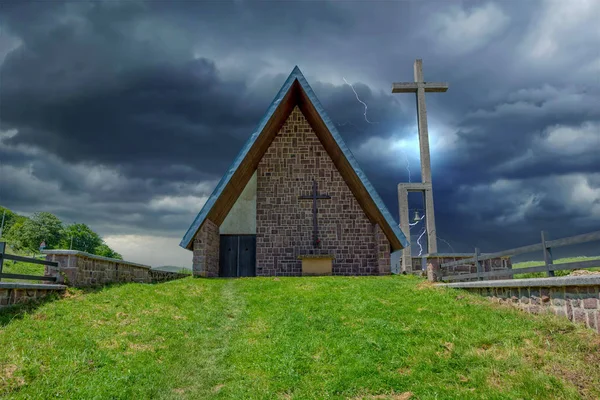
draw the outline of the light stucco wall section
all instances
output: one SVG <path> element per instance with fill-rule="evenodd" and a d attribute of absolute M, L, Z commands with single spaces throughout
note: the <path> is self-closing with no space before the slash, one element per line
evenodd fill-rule
<path fill-rule="evenodd" d="M 257 175 L 255 171 L 251 178 L 227 216 L 219 228 L 219 234 L 256 234 L 256 204 L 257 182 Z"/>

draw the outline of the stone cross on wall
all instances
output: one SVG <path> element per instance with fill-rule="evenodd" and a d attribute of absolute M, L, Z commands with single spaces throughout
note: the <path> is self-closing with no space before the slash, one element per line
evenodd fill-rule
<path fill-rule="evenodd" d="M 317 248 L 319 244 L 318 231 L 317 215 L 318 211 L 317 206 L 317 199 L 332 199 L 329 195 L 318 194 L 318 188 L 316 180 L 313 179 L 313 186 L 311 195 L 303 196 L 299 196 L 299 199 L 304 200 L 313 200 L 313 205 L 312 209 L 313 213 L 313 247 Z"/>
<path fill-rule="evenodd" d="M 414 82 L 392 83 L 392 93 L 416 93 L 417 107 L 417 115 L 420 151 L 422 187 L 418 190 L 425 194 L 425 217 L 428 236 L 428 254 L 437 253 L 437 244 L 433 197 L 429 143 L 428 137 L 427 114 L 425 102 L 425 92 L 446 92 L 448 89 L 448 83 L 425 82 L 423 77 L 422 60 L 418 58 L 414 64 Z M 408 222 L 408 215 L 404 215 L 403 208 L 407 208 L 408 200 L 401 197 L 399 199 L 401 211 L 400 220 L 401 228 L 410 241 L 410 234 Z M 402 183 L 399 187 L 399 195 L 404 195 L 405 191 L 401 192 L 400 187 Z M 409 184 L 413 190 L 418 184 Z"/>

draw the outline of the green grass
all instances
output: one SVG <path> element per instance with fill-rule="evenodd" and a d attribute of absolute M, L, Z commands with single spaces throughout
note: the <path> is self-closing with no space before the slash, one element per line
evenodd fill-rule
<path fill-rule="evenodd" d="M 571 258 L 565 258 L 554 260 L 553 264 L 560 264 L 579 261 L 599 260 L 598 267 L 586 269 L 592 271 L 600 271 L 600 257 L 573 257 Z M 544 265 L 544 261 L 530 261 L 526 262 L 517 263 L 513 264 L 513 269 L 527 268 L 530 267 L 540 266 Z M 547 277 L 546 273 L 526 273 L 513 276 L 519 279 L 530 278 Z M 567 270 L 563 271 L 555 271 L 555 276 L 565 276 L 569 275 L 574 271 Z"/>
<path fill-rule="evenodd" d="M 63 299 L 45 302 L 38 306 L 0 312 L 0 397 L 8 399 L 70 398 L 75 399 L 291 399 L 402 398 L 401 393 L 412 392 L 412 399 L 596 399 L 600 397 L 600 341 L 597 334 L 551 316 L 534 316 L 452 289 L 435 288 L 415 277 L 393 276 L 385 277 L 315 277 L 311 278 L 185 279 L 154 285 L 128 284 L 92 291 L 70 290 Z"/>

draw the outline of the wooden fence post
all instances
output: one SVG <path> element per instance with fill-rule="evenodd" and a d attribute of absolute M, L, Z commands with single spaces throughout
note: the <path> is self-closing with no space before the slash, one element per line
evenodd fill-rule
<path fill-rule="evenodd" d="M 554 277 L 555 275 L 554 271 L 550 271 L 550 265 L 554 264 L 553 263 L 551 248 L 546 246 L 546 244 L 545 231 L 541 231 L 541 237 L 542 245 L 543 249 L 542 249 L 544 257 L 544 261 L 547 271 L 547 276 L 550 277 Z"/>
<path fill-rule="evenodd" d="M 475 263 L 477 270 L 478 280 L 483 280 L 482 273 L 482 266 L 480 261 L 479 260 L 480 250 L 476 246 L 475 250 L 475 254 L 474 259 L 475 257 Z"/>
<path fill-rule="evenodd" d="M 0 242 L 0 282 L 2 278 L 3 263 L 4 259 L 5 245 L 7 243 L 3 242 Z"/>

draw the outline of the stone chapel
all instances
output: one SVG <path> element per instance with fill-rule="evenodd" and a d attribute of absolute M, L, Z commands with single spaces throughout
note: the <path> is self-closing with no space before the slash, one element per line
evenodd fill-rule
<path fill-rule="evenodd" d="M 295 67 L 269 107 L 265 115 L 192 223 L 179 246 L 193 251 L 193 272 L 195 276 L 212 277 L 330 275 L 382 275 L 391 273 L 390 253 L 408 246 L 406 238 L 361 169 L 299 69 Z"/>

